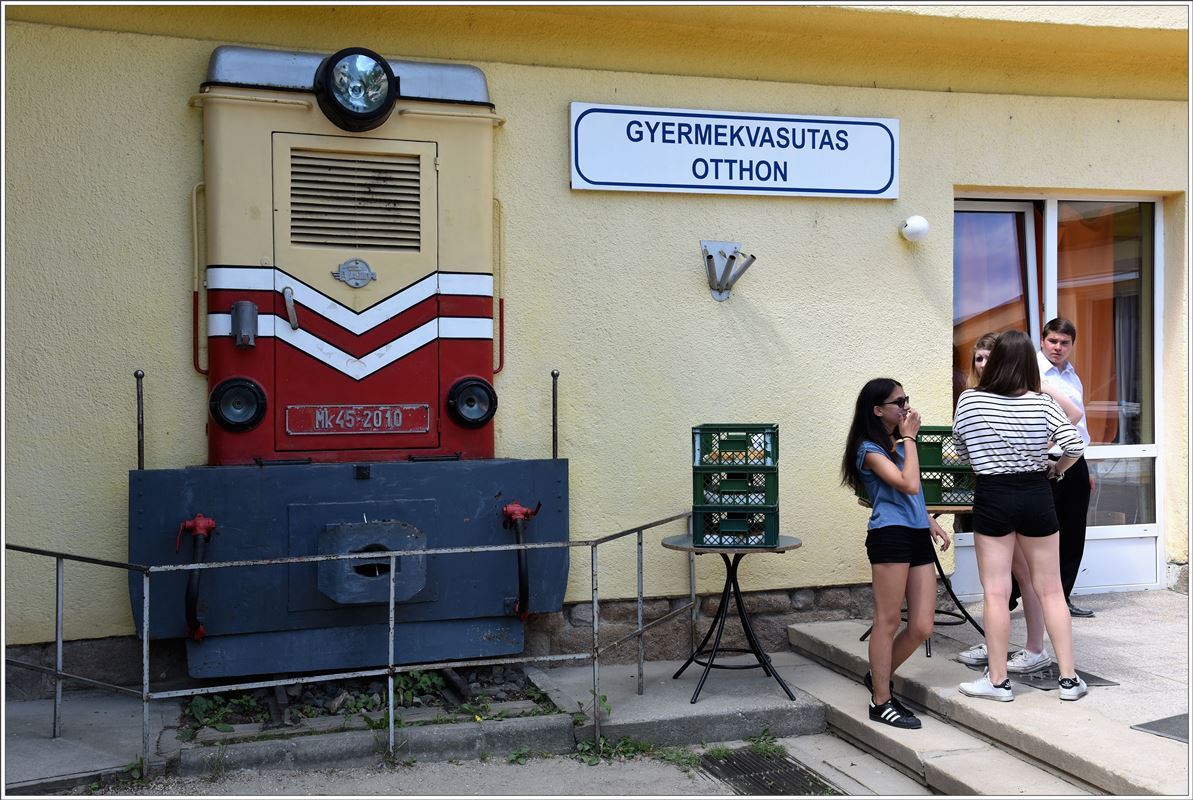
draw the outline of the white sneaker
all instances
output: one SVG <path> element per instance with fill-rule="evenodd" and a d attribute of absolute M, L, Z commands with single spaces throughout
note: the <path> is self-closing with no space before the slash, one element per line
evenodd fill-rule
<path fill-rule="evenodd" d="M 1076 700 L 1088 693 L 1088 687 L 1084 680 L 1078 676 L 1074 678 L 1061 678 L 1059 681 L 1059 689 L 1060 699 L 1072 701 Z"/>
<path fill-rule="evenodd" d="M 1018 674 L 1031 673 L 1051 665 L 1051 659 L 1045 652 L 1033 653 L 1026 649 L 1017 652 L 1008 660 L 1007 667 L 1008 672 Z"/>
<path fill-rule="evenodd" d="M 985 643 L 981 643 L 971 648 L 963 651 L 958 655 L 958 659 L 961 663 L 973 666 L 985 666 L 988 662 L 988 658 L 987 649 Z"/>
<path fill-rule="evenodd" d="M 960 684 L 959 689 L 961 693 L 971 697 L 984 698 L 1004 702 L 1012 701 L 1014 697 L 1008 677 L 1000 684 L 996 685 L 991 682 L 988 669 L 980 679 L 970 682 L 964 682 Z"/>

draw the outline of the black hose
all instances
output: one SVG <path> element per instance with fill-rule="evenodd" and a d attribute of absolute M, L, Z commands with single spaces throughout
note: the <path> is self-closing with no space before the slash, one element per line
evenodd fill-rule
<path fill-rule="evenodd" d="M 529 613 L 528 559 L 526 548 L 518 549 L 518 599 L 515 608 L 515 612 L 520 619 L 524 621 Z M 524 527 L 525 521 L 521 519 L 515 519 L 514 525 L 518 545 L 524 544 Z"/>
<path fill-rule="evenodd" d="M 202 624 L 198 618 L 197 610 L 200 581 L 202 570 L 192 570 L 188 576 L 185 598 L 185 611 L 188 637 L 198 642 L 202 640 L 204 634 Z M 192 537 L 193 541 L 193 550 L 192 563 L 203 563 L 207 539 L 207 535 L 197 535 Z"/>

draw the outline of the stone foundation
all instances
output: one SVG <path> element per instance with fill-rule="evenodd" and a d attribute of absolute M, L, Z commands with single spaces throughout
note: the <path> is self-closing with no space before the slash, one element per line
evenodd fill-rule
<path fill-rule="evenodd" d="M 63 672 L 120 686 L 140 688 L 142 680 L 142 642 L 136 636 L 63 641 Z M 151 690 L 164 690 L 167 683 L 173 685 L 188 680 L 185 663 L 185 642 L 179 640 L 153 641 L 150 651 Z M 53 697 L 55 680 L 47 674 L 7 664 L 4 696 L 8 702 Z M 6 646 L 5 657 L 52 669 L 55 662 L 55 642 Z M 64 690 L 88 689 L 94 691 L 104 691 L 99 687 L 94 687 L 75 681 L 65 681 Z"/>
<path fill-rule="evenodd" d="M 1180 593 L 1188 595 L 1189 591 L 1189 567 L 1188 563 L 1169 563 L 1167 566 L 1167 585 L 1169 589 Z"/>

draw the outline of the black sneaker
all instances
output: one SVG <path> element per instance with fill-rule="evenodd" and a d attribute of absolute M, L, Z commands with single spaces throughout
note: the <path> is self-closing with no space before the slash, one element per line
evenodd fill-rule
<path fill-rule="evenodd" d="M 871 701 L 869 705 L 869 716 L 872 721 L 879 722 L 895 727 L 905 729 L 920 729 L 921 721 L 912 714 L 901 712 L 892 699 L 882 704 L 876 705 Z"/>
<path fill-rule="evenodd" d="M 914 713 L 900 702 L 894 695 L 893 680 L 889 684 L 891 696 L 890 702 L 893 702 L 900 713 L 906 716 L 914 717 Z M 871 702 L 873 699 L 872 673 L 868 670 L 864 677 L 864 684 L 871 694 Z"/>

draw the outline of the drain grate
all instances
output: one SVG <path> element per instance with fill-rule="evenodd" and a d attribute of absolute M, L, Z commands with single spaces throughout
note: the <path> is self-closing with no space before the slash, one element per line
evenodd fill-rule
<path fill-rule="evenodd" d="M 750 795 L 845 795 L 843 791 L 789 756 L 764 756 L 747 747 L 732 751 L 723 758 L 712 757 L 706 753 L 701 756 L 701 765 L 707 772 L 729 784 L 737 794 Z"/>
<path fill-rule="evenodd" d="M 1189 720 L 1188 713 L 1184 713 L 1146 723 L 1131 726 L 1131 728 L 1182 742 L 1188 744 L 1189 740 Z"/>
<path fill-rule="evenodd" d="M 1008 673 L 1008 677 L 1014 683 L 1046 691 L 1058 689 L 1059 673 L 1059 668 L 1056 662 L 1052 661 L 1048 666 L 1031 673 L 1023 674 Z M 1077 669 L 1077 673 L 1090 687 L 1103 686 L 1119 686 L 1117 682 Z M 968 665 L 972 671 L 982 672 L 986 667 Z"/>
<path fill-rule="evenodd" d="M 1057 663 L 1052 661 L 1049 666 L 1028 674 L 1008 674 L 1012 682 L 1046 691 L 1057 690 L 1060 675 Z M 1076 669 L 1077 674 L 1091 687 L 1102 686 L 1119 686 L 1116 682 Z"/>

